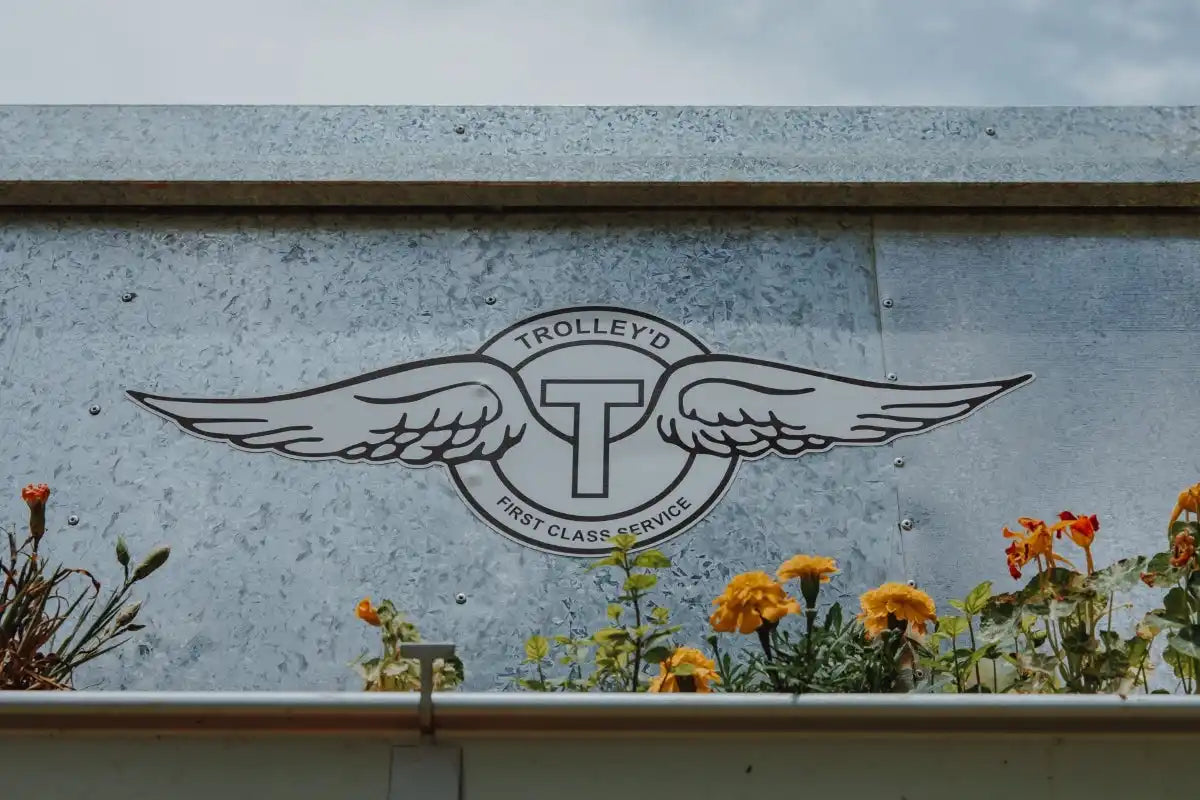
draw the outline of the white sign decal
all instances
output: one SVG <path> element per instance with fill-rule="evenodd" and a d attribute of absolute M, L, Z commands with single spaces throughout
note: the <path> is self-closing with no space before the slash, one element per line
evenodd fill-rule
<path fill-rule="evenodd" d="M 619 532 L 637 534 L 639 549 L 663 542 L 698 522 L 725 493 L 741 461 L 771 454 L 790 457 L 826 451 L 838 445 L 879 445 L 963 418 L 990 401 L 1030 381 L 1032 374 L 975 383 L 919 385 L 871 382 L 764 360 L 714 353 L 679 326 L 643 313 L 612 307 L 577 307 L 540 314 L 497 334 L 474 354 L 442 357 L 398 365 L 314 389 L 276 396 L 240 399 L 186 399 L 127 392 L 134 401 L 193 435 L 252 451 L 270 451 L 293 458 L 447 467 L 464 501 L 493 529 L 523 544 L 550 553 L 589 557 L 609 551 L 604 538 Z"/>

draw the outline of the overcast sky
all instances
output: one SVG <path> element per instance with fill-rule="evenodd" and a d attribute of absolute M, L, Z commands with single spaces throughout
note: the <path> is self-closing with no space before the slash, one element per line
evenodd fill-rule
<path fill-rule="evenodd" d="M 0 0 L 0 103 L 614 104 L 1030 104 L 1200 104 L 1200 0 L 573 0 L 187 0 Z"/>

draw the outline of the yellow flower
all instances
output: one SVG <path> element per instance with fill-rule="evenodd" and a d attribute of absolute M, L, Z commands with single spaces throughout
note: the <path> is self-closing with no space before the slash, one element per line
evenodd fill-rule
<path fill-rule="evenodd" d="M 889 627 L 889 618 L 908 623 L 908 630 L 922 634 L 926 633 L 926 623 L 936 620 L 935 603 L 929 595 L 917 589 L 901 583 L 890 582 L 868 591 L 861 595 L 860 600 L 862 611 L 857 617 L 862 620 L 869 636 L 874 637 Z"/>
<path fill-rule="evenodd" d="M 695 648 L 682 647 L 677 649 L 666 659 L 660 663 L 660 674 L 652 680 L 649 692 L 668 693 L 681 692 L 712 693 L 711 683 L 720 683 L 721 679 L 716 671 L 714 662 Z"/>
<path fill-rule="evenodd" d="M 725 590 L 713 603 L 719 608 L 710 616 L 710 623 L 717 632 L 739 632 L 745 634 L 755 632 L 765 623 L 774 623 L 788 614 L 799 613 L 801 609 L 797 601 L 786 594 L 781 585 L 764 572 L 758 571 L 737 575 L 730 581 Z"/>
<path fill-rule="evenodd" d="M 829 557 L 801 554 L 792 557 L 783 563 L 779 568 L 777 574 L 780 581 L 786 581 L 793 578 L 817 580 L 822 583 L 829 583 L 831 574 L 836 574 L 839 570 L 835 560 Z"/>
<path fill-rule="evenodd" d="M 356 616 L 369 624 L 373 626 L 379 626 L 381 622 L 376 610 L 372 605 L 369 597 L 362 599 L 356 608 Z"/>

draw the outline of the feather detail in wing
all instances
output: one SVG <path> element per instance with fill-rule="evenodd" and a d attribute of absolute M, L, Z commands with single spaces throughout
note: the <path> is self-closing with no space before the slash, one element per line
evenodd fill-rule
<path fill-rule="evenodd" d="M 247 450 L 272 450 L 295 458 L 377 462 L 399 461 L 410 466 L 496 458 L 520 440 L 530 415 L 525 394 L 505 365 L 480 357 L 452 357 L 401 365 L 315 389 L 278 396 L 243 399 L 195 399 L 163 397 L 128 391 L 133 400 L 196 436 L 223 441 Z"/>
<path fill-rule="evenodd" d="M 976 383 L 912 386 L 864 381 L 772 362 L 717 355 L 699 357 L 678 363 L 665 377 L 653 413 L 662 438 L 694 453 L 752 458 L 772 453 L 790 457 L 831 448 L 836 445 L 880 444 L 960 419 L 993 399 L 1033 379 L 1032 375 Z"/>

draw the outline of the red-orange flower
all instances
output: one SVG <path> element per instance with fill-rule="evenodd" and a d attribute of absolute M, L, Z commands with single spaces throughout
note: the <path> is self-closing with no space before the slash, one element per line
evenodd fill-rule
<path fill-rule="evenodd" d="M 1056 534 L 1061 538 L 1062 531 L 1066 530 L 1074 543 L 1080 547 L 1085 549 L 1090 547 L 1100 527 L 1100 523 L 1096 515 L 1079 517 L 1068 511 L 1064 511 L 1059 514 L 1060 522 L 1054 526 Z"/>
<path fill-rule="evenodd" d="M 1196 543 L 1194 538 L 1190 533 L 1182 532 L 1175 537 L 1172 547 L 1172 556 L 1170 560 L 1171 565 L 1175 567 L 1182 567 L 1189 564 L 1192 560 L 1196 553 Z"/>
<path fill-rule="evenodd" d="M 1087 561 L 1088 574 L 1094 573 L 1094 565 L 1090 548 L 1100 527 L 1100 523 L 1096 515 L 1079 517 L 1069 511 L 1064 511 L 1059 514 L 1060 521 L 1052 527 L 1057 537 L 1061 538 L 1063 531 L 1067 532 L 1073 542 L 1084 550 Z"/>
<path fill-rule="evenodd" d="M 50 490 L 47 484 L 30 484 L 22 489 L 21 494 L 22 499 L 32 508 L 45 505 L 50 495 Z"/>
<path fill-rule="evenodd" d="M 1053 550 L 1053 533 L 1043 520 L 1027 517 L 1022 517 L 1017 520 L 1026 531 L 1013 531 L 1003 527 L 1003 537 L 1014 541 L 1005 551 L 1010 573 L 1015 580 L 1021 578 L 1021 569 L 1032 561 L 1037 561 L 1040 567 L 1043 558 L 1049 568 L 1055 567 L 1057 562 L 1071 563 Z"/>
<path fill-rule="evenodd" d="M 371 603 L 370 598 L 363 598 L 356 607 L 356 616 L 369 624 L 373 626 L 379 626 L 381 622 L 376 610 Z"/>
<path fill-rule="evenodd" d="M 28 506 L 30 511 L 29 527 L 36 551 L 37 544 L 45 532 L 45 513 L 46 503 L 50 494 L 50 488 L 45 484 L 30 484 L 22 489 L 21 496 Z"/>

